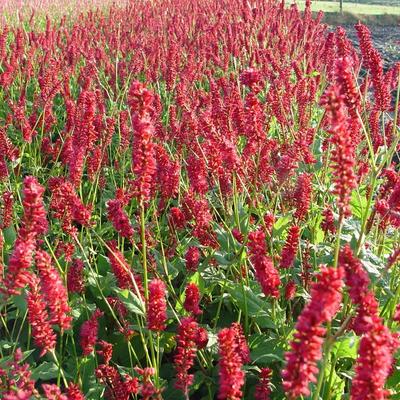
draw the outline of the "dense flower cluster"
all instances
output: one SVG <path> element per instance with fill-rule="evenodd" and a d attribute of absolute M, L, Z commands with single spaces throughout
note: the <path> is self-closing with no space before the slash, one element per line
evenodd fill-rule
<path fill-rule="evenodd" d="M 147 323 L 148 329 L 155 331 L 162 331 L 166 328 L 167 312 L 166 297 L 166 289 L 165 285 L 163 281 L 159 279 L 153 279 L 149 284 L 149 296 L 147 300 Z"/>
<path fill-rule="evenodd" d="M 82 325 L 80 329 L 80 344 L 82 349 L 83 355 L 89 355 L 94 351 L 94 347 L 97 341 L 99 323 L 98 319 L 103 315 L 103 312 L 98 309 L 96 309 L 90 318 L 90 319 L 85 321 Z"/>
<path fill-rule="evenodd" d="M 289 268 L 293 263 L 295 259 L 297 253 L 297 249 L 299 244 L 300 233 L 300 229 L 297 225 L 292 225 L 289 229 L 287 238 L 284 246 L 282 250 L 280 265 L 280 268 Z"/>
<path fill-rule="evenodd" d="M 185 394 L 187 395 L 189 388 L 193 382 L 194 375 L 188 373 L 189 369 L 193 366 L 197 348 L 197 337 L 199 328 L 197 323 L 193 318 L 189 317 L 181 320 L 176 337 L 177 347 L 174 357 L 174 363 L 176 371 L 176 380 L 175 387 L 181 390 Z"/>
<path fill-rule="evenodd" d="M 115 199 L 107 201 L 107 206 L 108 218 L 112 223 L 116 231 L 122 236 L 128 239 L 128 240 L 132 240 L 132 238 L 134 231 L 127 215 L 123 208 L 123 205 L 119 199 Z"/>
<path fill-rule="evenodd" d="M 192 314 L 195 316 L 202 314 L 202 312 L 200 308 L 199 309 L 200 297 L 200 292 L 198 286 L 194 283 L 189 283 L 186 288 L 185 291 L 185 297 L 184 306 L 185 310 Z"/>
<path fill-rule="evenodd" d="M 47 304 L 44 297 L 41 292 L 40 282 L 37 277 L 32 275 L 30 281 L 30 290 L 27 296 L 28 320 L 32 330 L 32 336 L 36 345 L 41 351 L 40 355 L 42 356 L 48 352 L 55 350 L 56 340 L 56 335 L 51 325 L 49 315 L 46 308 Z"/>
<path fill-rule="evenodd" d="M 9 294 L 15 294 L 30 281 L 31 276 L 29 269 L 33 260 L 33 255 L 36 245 L 36 240 L 43 234 L 47 232 L 48 224 L 46 217 L 46 211 L 44 207 L 43 200 L 44 187 L 39 184 L 36 178 L 29 176 L 24 179 L 23 200 L 24 213 L 16 242 L 8 263 L 8 271 L 7 276 L 4 281 L 6 285 Z"/>
<path fill-rule="evenodd" d="M 260 284 L 264 294 L 267 296 L 278 297 L 279 295 L 280 278 L 278 273 L 273 264 L 272 260 L 266 255 L 265 240 L 265 234 L 260 229 L 259 231 L 251 232 L 248 238 L 248 244 L 250 255 L 250 259 L 255 269 L 257 279 Z"/>
<path fill-rule="evenodd" d="M 66 330 L 70 329 L 72 319 L 70 315 L 71 310 L 68 303 L 68 298 L 67 291 L 56 268 L 53 266 L 51 256 L 46 252 L 42 250 L 37 250 L 35 257 L 35 262 L 40 278 L 42 291 L 46 300 L 48 307 L 50 317 L 52 325 L 58 325 L 62 330 Z"/>
<path fill-rule="evenodd" d="M 243 338 L 238 339 L 238 330 L 236 326 L 231 326 L 233 327 L 223 329 L 218 333 L 219 353 L 219 388 L 218 399 L 225 400 L 225 399 L 234 400 L 238 400 L 242 398 L 242 387 L 245 381 L 245 375 L 242 369 L 243 363 L 247 360 L 243 360 L 242 355 L 242 347 L 245 342 Z"/>
<path fill-rule="evenodd" d="M 400 218 L 399 121 L 396 98 L 399 86 L 400 64 L 393 64 L 374 47 L 373 32 L 359 22 L 356 27 L 360 45 L 354 44 L 343 27 L 330 28 L 322 13 L 315 14 L 310 0 L 303 7 L 277 0 L 66 0 L 62 6 L 60 0 L 1 0 L 0 37 L 0 398 L 6 400 L 50 399 L 77 400 L 100 398 L 115 400 L 181 398 L 257 399 L 309 398 L 384 399 L 397 392 L 399 305 Z M 87 10 L 89 3 L 101 6 Z"/>
<path fill-rule="evenodd" d="M 341 298 L 341 289 L 343 285 L 343 270 L 324 267 L 318 275 L 317 280 L 313 285 L 311 289 L 311 299 L 299 317 L 296 326 L 296 330 L 294 338 L 291 342 L 291 349 L 286 355 L 286 367 L 282 373 L 284 389 L 289 398 L 296 398 L 302 395 L 307 396 L 310 394 L 309 383 L 315 383 L 318 370 L 317 364 L 322 355 L 322 346 L 326 330 L 321 324 L 331 321 L 340 308 Z"/>

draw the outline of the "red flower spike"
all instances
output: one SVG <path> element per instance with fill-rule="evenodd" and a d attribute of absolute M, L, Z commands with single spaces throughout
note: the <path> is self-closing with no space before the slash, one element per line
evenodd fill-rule
<path fill-rule="evenodd" d="M 185 296 L 184 307 L 186 311 L 193 314 L 193 316 L 197 316 L 202 314 L 202 312 L 199 307 L 200 299 L 200 294 L 199 289 L 195 283 L 189 283 L 186 288 L 185 291 Z"/>
<path fill-rule="evenodd" d="M 285 356 L 286 362 L 286 366 L 282 373 L 283 383 L 283 387 L 288 398 L 295 399 L 302 395 L 306 396 L 310 395 L 309 382 L 316 382 L 316 376 L 318 372 L 317 364 L 322 356 L 322 348 L 324 337 L 326 330 L 321 324 L 331 321 L 339 309 L 342 297 L 341 290 L 343 283 L 343 270 L 324 267 L 317 276 L 317 281 L 312 285 L 311 292 L 311 300 L 303 310 L 298 319 L 296 325 L 296 331 L 293 339 L 290 345 L 291 349 Z"/>
<path fill-rule="evenodd" d="M 261 368 L 259 381 L 255 388 L 254 397 L 255 400 L 270 400 L 270 396 L 271 392 L 270 382 L 272 374 L 272 370 L 269 368 Z"/>
<path fill-rule="evenodd" d="M 234 328 L 225 328 L 218 333 L 219 355 L 219 386 L 218 399 L 223 400 L 227 399 L 232 400 L 240 400 L 243 395 L 242 390 L 245 380 L 245 374 L 242 369 L 243 361 L 238 348 L 237 335 L 237 330 Z"/>
<path fill-rule="evenodd" d="M 296 257 L 297 252 L 299 244 L 300 234 L 300 227 L 294 225 L 289 228 L 289 231 L 287 237 L 286 242 L 282 250 L 280 265 L 280 268 L 288 268 L 292 266 Z"/>
<path fill-rule="evenodd" d="M 166 292 L 166 288 L 164 282 L 159 279 L 153 279 L 149 284 L 149 296 L 147 306 L 147 323 L 148 329 L 155 331 L 163 331 L 166 327 L 167 313 Z"/>
<path fill-rule="evenodd" d="M 281 281 L 278 273 L 274 266 L 272 261 L 268 258 L 266 254 L 265 234 L 263 231 L 259 230 L 254 232 L 250 232 L 248 238 L 248 243 L 247 245 L 249 249 L 250 258 L 256 273 L 256 277 L 261 287 L 263 292 L 266 296 L 279 297 L 279 288 Z"/>
<path fill-rule="evenodd" d="M 46 353 L 55 349 L 56 341 L 56 335 L 52 329 L 48 313 L 46 309 L 47 308 L 47 304 L 41 292 L 40 281 L 36 276 L 32 275 L 30 281 L 30 290 L 27 295 L 28 320 L 31 327 L 31 334 L 35 344 L 41 349 L 40 356 L 46 355 Z"/>
<path fill-rule="evenodd" d="M 189 317 L 181 320 L 176 338 L 177 346 L 176 352 L 174 356 L 174 363 L 176 371 L 176 378 L 175 387 L 183 392 L 187 397 L 189 388 L 193 382 L 194 375 L 188 372 L 193 365 L 197 350 L 197 345 L 196 341 L 198 329 L 198 324 L 193 318 Z"/>
<path fill-rule="evenodd" d="M 92 353 L 95 345 L 97 341 L 98 329 L 99 324 L 98 319 L 104 314 L 97 308 L 88 321 L 85 321 L 82 325 L 80 331 L 80 343 L 84 357 Z"/>

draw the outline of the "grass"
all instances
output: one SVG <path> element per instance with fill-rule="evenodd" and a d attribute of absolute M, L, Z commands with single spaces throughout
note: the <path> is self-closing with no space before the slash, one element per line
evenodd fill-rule
<path fill-rule="evenodd" d="M 363 4 L 343 1 L 343 11 L 349 13 L 359 15 L 382 15 L 387 14 L 392 15 L 396 15 L 400 16 L 400 6 L 390 6 L 370 4 Z M 326 13 L 330 13 L 339 12 L 339 2 L 329 1 L 313 1 L 312 6 L 312 11 L 316 12 L 320 10 L 324 11 Z M 300 0 L 298 3 L 304 9 L 305 2 Z"/>

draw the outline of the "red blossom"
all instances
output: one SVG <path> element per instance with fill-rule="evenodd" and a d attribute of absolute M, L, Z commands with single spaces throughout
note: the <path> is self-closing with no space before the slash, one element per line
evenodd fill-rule
<path fill-rule="evenodd" d="M 63 330 L 70 330 L 72 317 L 70 315 L 71 309 L 68 304 L 68 294 L 57 269 L 53 266 L 51 256 L 45 251 L 39 249 L 36 253 L 35 258 L 36 266 L 38 270 L 41 283 L 41 287 L 47 303 L 52 324 L 56 324 Z"/>
<path fill-rule="evenodd" d="M 297 225 L 292 225 L 289 230 L 285 244 L 282 250 L 280 265 L 279 264 L 280 268 L 288 268 L 292 266 L 294 261 L 296 257 L 297 251 L 299 245 L 300 233 L 300 229 Z"/>
<path fill-rule="evenodd" d="M 149 297 L 147 303 L 147 323 L 148 329 L 155 331 L 163 331 L 166 327 L 167 313 L 166 292 L 166 288 L 164 282 L 159 279 L 153 279 L 149 284 Z"/>
<path fill-rule="evenodd" d="M 128 240 L 132 240 L 133 238 L 134 231 L 127 214 L 126 213 L 123 208 L 123 205 L 121 201 L 117 199 L 107 201 L 107 217 L 112 223 L 116 231 L 123 237 L 127 238 Z"/>
<path fill-rule="evenodd" d="M 186 265 L 186 269 L 191 272 L 196 272 L 199 264 L 200 258 L 200 251 L 198 247 L 191 246 L 187 251 L 185 257 Z"/>
<path fill-rule="evenodd" d="M 192 314 L 194 315 L 192 316 L 197 316 L 202 314 L 202 312 L 199 307 L 200 299 L 200 294 L 198 286 L 194 283 L 189 283 L 186 288 L 185 291 L 185 296 L 184 307 L 186 311 Z"/>
<path fill-rule="evenodd" d="M 270 400 L 270 396 L 271 392 L 270 382 L 272 374 L 272 370 L 269 368 L 261 368 L 259 381 L 256 386 L 254 394 L 254 399 L 257 400 Z"/>
<path fill-rule="evenodd" d="M 254 232 L 250 232 L 248 238 L 248 243 L 247 245 L 249 249 L 250 258 L 256 273 L 256 277 L 261 287 L 263 292 L 266 296 L 279 297 L 279 287 L 281 282 L 279 275 L 274 266 L 272 261 L 266 254 L 265 235 L 262 229 Z"/>
<path fill-rule="evenodd" d="M 315 383 L 318 370 L 317 364 L 322 356 L 322 346 L 326 330 L 321 324 L 331 321 L 339 309 L 342 297 L 341 293 L 341 289 L 343 285 L 343 270 L 324 267 L 317 276 L 317 281 L 312 285 L 311 292 L 311 300 L 303 310 L 298 319 L 296 325 L 296 331 L 293 339 L 290 344 L 291 349 L 285 356 L 286 362 L 286 366 L 282 373 L 283 381 L 283 387 L 289 399 L 294 399 L 302 395 L 307 397 L 310 393 L 309 384 L 311 382 Z"/>
<path fill-rule="evenodd" d="M 67 287 L 69 292 L 74 293 L 84 293 L 84 279 L 83 275 L 84 267 L 84 263 L 79 259 L 74 259 L 71 265 L 68 270 L 67 279 Z"/>
<path fill-rule="evenodd" d="M 189 317 L 181 320 L 176 338 L 177 346 L 176 352 L 174 356 L 174 363 L 176 371 L 176 378 L 175 387 L 183 392 L 187 396 L 189 388 L 192 385 L 194 376 L 187 371 L 193 366 L 197 350 L 197 345 L 196 341 L 198 329 L 198 324 L 193 318 Z"/>
<path fill-rule="evenodd" d="M 245 372 L 242 370 L 243 362 L 242 358 L 238 350 L 237 331 L 234 327 L 222 329 L 218 334 L 219 354 L 219 386 L 218 399 L 223 400 L 239 400 L 243 397 L 242 387 L 245 381 Z"/>
<path fill-rule="evenodd" d="M 41 292 L 40 282 L 37 277 L 32 275 L 30 282 L 30 290 L 27 295 L 28 320 L 31 327 L 31 334 L 36 346 L 41 349 L 40 356 L 44 355 L 48 352 L 54 351 L 56 343 L 56 335 L 53 331 L 47 310 L 47 304 L 44 297 Z"/>
<path fill-rule="evenodd" d="M 66 395 L 68 400 L 85 400 L 85 398 L 83 394 L 79 388 L 78 385 L 71 383 L 70 383 L 67 390 L 66 391 Z"/>
<path fill-rule="evenodd" d="M 80 329 L 80 343 L 84 357 L 92 353 L 95 345 L 97 341 L 98 330 L 99 324 L 98 319 L 104 314 L 97 308 L 90 318 L 90 319 L 85 321 L 82 325 Z"/>

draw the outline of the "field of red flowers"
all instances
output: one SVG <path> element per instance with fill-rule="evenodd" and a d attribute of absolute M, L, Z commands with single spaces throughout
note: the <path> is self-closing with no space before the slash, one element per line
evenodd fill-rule
<path fill-rule="evenodd" d="M 369 28 L 357 23 L 360 52 L 354 48 L 341 27 L 331 32 L 306 6 L 305 10 L 273 0 L 138 0 L 81 14 L 78 10 L 63 19 L 32 15 L 0 26 L 0 399 L 5 400 L 253 399 L 368 400 L 400 399 L 400 212 L 399 129 L 400 63 L 388 68 L 373 45 Z"/>

